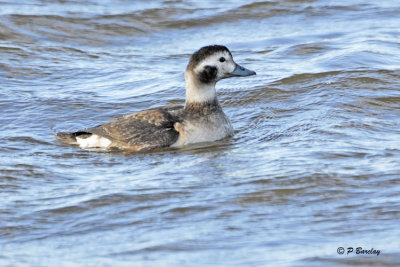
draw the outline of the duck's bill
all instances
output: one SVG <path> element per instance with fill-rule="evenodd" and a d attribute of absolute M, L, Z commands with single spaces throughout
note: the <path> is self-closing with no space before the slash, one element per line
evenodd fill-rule
<path fill-rule="evenodd" d="M 236 64 L 236 67 L 234 71 L 230 73 L 230 76 L 233 77 L 242 77 L 247 76 L 256 75 L 256 72 L 245 68 L 241 66 L 238 64 Z"/>

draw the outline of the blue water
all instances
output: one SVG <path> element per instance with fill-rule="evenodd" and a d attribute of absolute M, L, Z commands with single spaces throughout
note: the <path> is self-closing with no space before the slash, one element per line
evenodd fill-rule
<path fill-rule="evenodd" d="M 210 1 L 52 1 L 0 1 L 0 198 L 0 266 L 372 266 L 400 266 L 399 242 L 400 194 L 400 45 L 400 5 L 394 1 L 224 1 L 217 3 Z M 184 70 L 191 54 L 202 46 L 216 43 L 226 45 L 232 52 L 236 62 L 257 72 L 257 76 L 220 81 L 217 86 L 218 96 L 225 112 L 232 120 L 236 136 L 215 143 L 146 153 L 84 150 L 58 143 L 54 138 L 54 132 L 76 130 L 97 125 L 122 115 L 161 105 L 184 103 Z M 355 252 L 356 247 L 381 250 L 379 255 L 360 255 Z M 346 249 L 343 255 L 336 253 L 339 247 Z M 347 255 L 348 247 L 355 250 Z"/>

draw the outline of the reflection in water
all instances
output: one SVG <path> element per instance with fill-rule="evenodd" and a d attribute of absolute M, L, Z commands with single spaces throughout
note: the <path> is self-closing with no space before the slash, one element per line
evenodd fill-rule
<path fill-rule="evenodd" d="M 191 265 L 288 265 L 400 265 L 398 252 L 399 182 L 399 69 L 400 63 L 398 6 L 392 1 L 335 1 L 287 1 L 249 2 L 233 0 L 216 3 L 209 1 L 136 1 L 132 4 L 124 1 L 58 1 L 50 3 L 38 0 L 23 3 L 13 2 L 2 3 L 0 10 L 0 181 L 2 200 L 0 222 L 1 265 L 85 265 L 89 262 L 98 265 Z M 219 99 L 235 128 L 235 136 L 230 139 L 178 149 L 165 149 L 147 153 L 126 153 L 119 151 L 89 151 L 62 145 L 54 140 L 53 133 L 98 125 L 118 116 L 161 105 L 184 103 L 184 71 L 190 54 L 202 46 L 216 43 L 226 45 L 232 50 L 236 61 L 256 71 L 256 77 L 225 80 L 217 85 Z M 380 256 L 337 255 L 338 246 L 381 250 Z"/>

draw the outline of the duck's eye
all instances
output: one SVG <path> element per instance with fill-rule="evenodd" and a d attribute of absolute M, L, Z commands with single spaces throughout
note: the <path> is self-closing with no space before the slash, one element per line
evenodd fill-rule
<path fill-rule="evenodd" d="M 223 62 L 225 62 L 225 58 L 223 57 L 222 57 L 218 60 L 222 63 Z"/>

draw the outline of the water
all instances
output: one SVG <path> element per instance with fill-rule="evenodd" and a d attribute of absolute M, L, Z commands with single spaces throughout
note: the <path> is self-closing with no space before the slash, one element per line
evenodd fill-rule
<path fill-rule="evenodd" d="M 229 1 L 134 1 L 35 1 L 0 1 L 0 214 L 0 266 L 318 266 L 322 265 L 345 266 L 400 266 L 399 242 L 400 196 L 400 45 L 400 4 L 395 1 L 326 1 L 294 0 L 259 2 L 233 0 Z M 234 138 L 207 145 L 132 154 L 115 152 L 88 151 L 56 143 L 54 132 L 86 128 L 141 109 L 184 102 L 184 72 L 190 54 L 202 46 L 215 43 L 229 46 L 237 62 L 257 72 L 257 76 L 224 80 L 217 85 L 219 98 L 235 129 Z M 380 255 L 356 255 L 356 247 L 380 249 Z M 346 249 L 344 256 L 337 253 L 338 246 Z M 354 252 L 347 255 L 347 247 L 354 247 Z"/>

